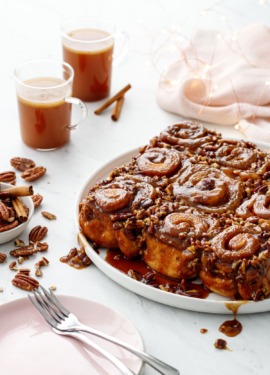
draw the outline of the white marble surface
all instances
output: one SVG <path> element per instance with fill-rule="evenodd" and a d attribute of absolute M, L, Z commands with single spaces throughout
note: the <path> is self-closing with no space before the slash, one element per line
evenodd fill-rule
<path fill-rule="evenodd" d="M 35 192 L 44 195 L 43 207 L 38 209 L 31 223 L 31 227 L 38 224 L 48 226 L 49 230 L 46 240 L 49 244 L 49 251 L 45 254 L 51 264 L 44 271 L 42 282 L 45 287 L 56 285 L 58 293 L 96 300 L 117 310 L 128 317 L 140 331 L 148 351 L 179 369 L 182 375 L 236 374 L 240 375 L 253 374 L 268 375 L 270 370 L 269 348 L 270 342 L 270 322 L 268 313 L 239 316 L 244 331 L 237 337 L 227 339 L 230 351 L 221 351 L 214 348 L 214 341 L 218 338 L 226 338 L 217 329 L 228 316 L 185 311 L 156 303 L 132 293 L 110 280 L 93 265 L 85 270 L 77 271 L 60 262 L 59 258 L 77 245 L 74 217 L 76 196 L 84 181 L 94 169 L 118 154 L 145 143 L 167 125 L 177 122 L 179 117 L 162 111 L 154 101 L 160 73 L 153 65 L 153 60 L 156 40 L 163 28 L 172 29 L 188 20 L 191 24 L 185 29 L 190 31 L 198 25 L 198 16 L 201 10 L 209 9 L 207 23 L 210 28 L 221 28 L 221 17 L 228 17 L 224 29 L 235 29 L 250 22 L 259 20 L 269 25 L 270 8 L 269 1 L 241 0 L 207 1 L 191 0 L 186 2 L 177 0 L 112 0 L 79 0 L 75 1 L 51 0 L 0 0 L 0 24 L 1 46 L 0 79 L 1 84 L 0 97 L 1 128 L 0 145 L 0 171 L 10 170 L 9 158 L 16 156 L 28 157 L 47 168 L 47 174 L 34 184 Z M 114 69 L 112 92 L 116 92 L 129 82 L 133 88 L 127 95 L 120 121 L 115 123 L 110 120 L 110 110 L 98 117 L 92 113 L 98 104 L 88 104 L 88 118 L 80 129 L 73 134 L 71 143 L 60 150 L 44 153 L 29 149 L 22 143 L 19 132 L 13 73 L 15 65 L 31 58 L 61 58 L 61 48 L 59 31 L 60 25 L 67 18 L 83 15 L 112 19 L 119 28 L 129 33 L 130 45 L 128 56 Z M 5 289 L 0 295 L 0 304 L 26 296 L 27 293 L 16 288 L 10 283 L 14 274 L 8 268 L 7 264 L 0 264 L 0 286 Z M 40 214 L 41 209 L 56 213 L 57 221 L 48 222 Z M 218 127 L 220 131 L 229 136 L 240 136 L 235 129 Z M 0 245 L 0 252 L 9 252 L 13 247 L 13 243 Z M 143 373 L 148 375 L 156 373 L 147 367 Z M 32 269 L 36 259 L 27 261 Z M 200 333 L 201 328 L 209 329 L 205 335 Z M 17 184 L 23 183 L 18 173 Z M 4 324 L 4 317 L 0 317 L 0 324 Z M 2 375 L 13 375 L 1 370 Z M 27 232 L 22 238 L 27 239 Z"/>

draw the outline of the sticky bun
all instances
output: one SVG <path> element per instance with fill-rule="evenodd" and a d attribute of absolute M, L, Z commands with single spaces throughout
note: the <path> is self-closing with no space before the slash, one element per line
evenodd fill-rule
<path fill-rule="evenodd" d="M 82 232 L 97 246 L 109 249 L 119 249 L 127 259 L 140 259 L 149 270 L 163 277 L 181 282 L 198 278 L 209 290 L 232 299 L 257 300 L 268 298 L 270 293 L 270 189 L 270 155 L 249 142 L 223 139 L 221 135 L 207 129 L 201 123 L 190 121 L 185 121 L 168 127 L 141 149 L 139 153 L 125 164 L 113 170 L 105 180 L 98 181 L 89 191 L 79 206 L 79 221 Z"/>

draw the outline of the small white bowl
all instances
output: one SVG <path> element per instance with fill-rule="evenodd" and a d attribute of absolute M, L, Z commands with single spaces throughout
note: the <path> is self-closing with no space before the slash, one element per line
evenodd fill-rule
<path fill-rule="evenodd" d="M 30 196 L 26 196 L 24 197 L 20 197 L 20 198 L 26 207 L 27 206 L 29 210 L 28 217 L 27 221 L 24 222 L 20 224 L 16 227 L 12 229 L 2 232 L 0 232 L 0 244 L 3 244 L 17 238 L 26 228 L 28 225 L 34 212 L 34 204 L 31 197 Z M 8 188 L 13 187 L 13 185 L 5 183 L 1 183 L 1 190 L 7 189 Z"/>

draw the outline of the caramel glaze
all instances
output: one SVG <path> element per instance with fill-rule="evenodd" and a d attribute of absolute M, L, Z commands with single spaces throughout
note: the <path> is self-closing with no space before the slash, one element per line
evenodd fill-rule
<path fill-rule="evenodd" d="M 111 249 L 107 251 L 105 259 L 109 264 L 138 281 L 156 288 L 177 294 L 204 299 L 208 297 L 209 291 L 204 285 L 200 284 L 187 280 L 178 280 L 167 277 L 161 275 L 149 268 L 141 258 L 137 258 L 129 259 L 124 256 L 119 250 L 113 250 Z"/>
<path fill-rule="evenodd" d="M 229 310 L 233 312 L 234 318 L 233 320 L 228 320 L 221 324 L 220 328 L 219 326 L 219 331 L 223 333 L 227 336 L 230 337 L 234 337 L 241 333 L 242 329 L 242 324 L 238 321 L 236 317 L 238 310 L 241 305 L 246 303 L 246 301 L 234 301 L 236 302 L 231 302 L 225 303 L 225 305 Z"/>

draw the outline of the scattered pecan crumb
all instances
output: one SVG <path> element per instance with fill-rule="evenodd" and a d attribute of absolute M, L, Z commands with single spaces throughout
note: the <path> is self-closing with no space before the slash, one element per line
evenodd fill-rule
<path fill-rule="evenodd" d="M 9 269 L 12 270 L 18 271 L 17 270 L 17 265 L 16 261 L 12 261 L 9 265 Z"/>
<path fill-rule="evenodd" d="M 4 290 L 4 288 L 2 287 L 0 287 L 0 292 L 3 292 Z"/>
<path fill-rule="evenodd" d="M 54 285 L 53 285 L 49 287 L 49 290 L 54 291 L 58 288 Z"/>
<path fill-rule="evenodd" d="M 53 214 L 46 211 L 42 211 L 41 213 L 43 216 L 44 217 L 49 220 L 56 220 L 57 216 L 56 218 L 56 215 Z"/>
<path fill-rule="evenodd" d="M 200 331 L 200 333 L 204 334 L 208 332 L 208 329 L 204 328 L 201 328 Z"/>
<path fill-rule="evenodd" d="M 35 272 L 35 276 L 40 277 L 44 276 L 43 275 L 43 273 L 41 269 L 39 268 L 37 268 Z"/>
<path fill-rule="evenodd" d="M 19 239 L 15 239 L 14 241 L 14 245 L 17 247 L 21 247 L 25 246 L 25 244 L 23 240 Z"/>

